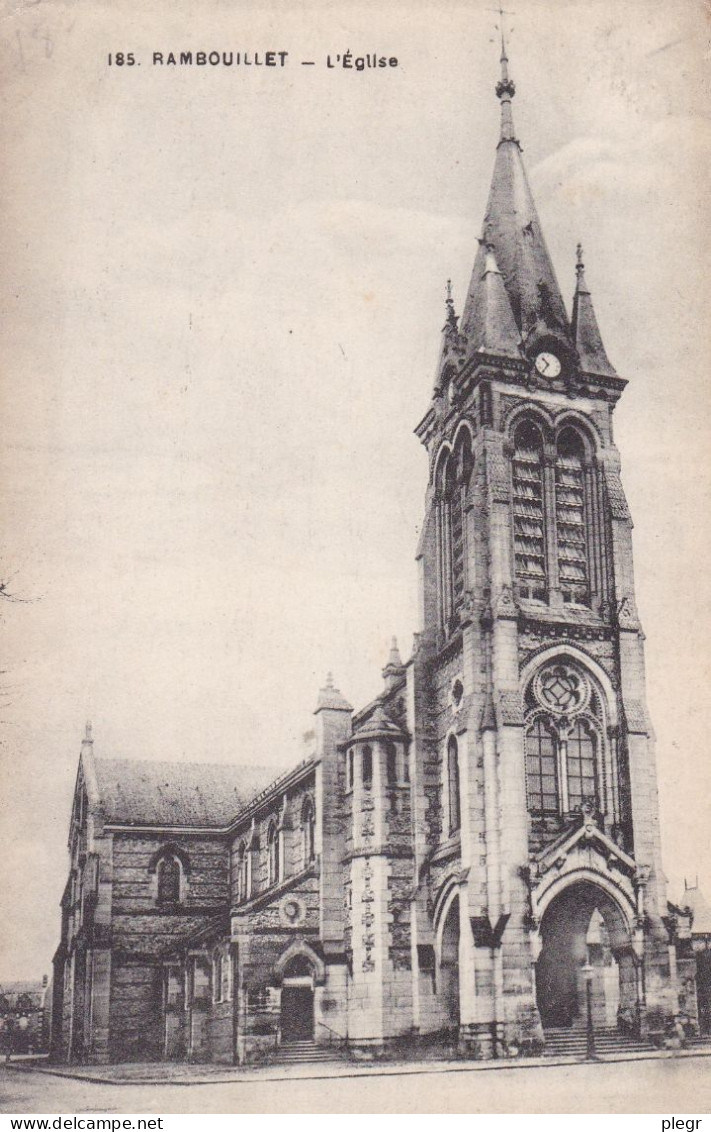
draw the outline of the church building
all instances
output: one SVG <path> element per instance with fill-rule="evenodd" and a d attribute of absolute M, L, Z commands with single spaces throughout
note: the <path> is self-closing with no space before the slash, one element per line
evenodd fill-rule
<path fill-rule="evenodd" d="M 644 638 L 635 602 L 630 519 L 613 434 L 613 413 L 626 385 L 606 354 L 578 246 L 571 315 L 566 308 L 539 223 L 511 113 L 515 90 L 503 49 L 497 94 L 502 118 L 490 191 L 461 317 L 449 292 L 431 403 L 416 431 L 427 453 L 429 476 L 419 548 L 420 627 L 406 662 L 394 642 L 376 698 L 356 712 L 330 679 L 319 693 L 307 757 L 275 777 L 273 769 L 126 761 L 95 752 L 90 728 L 83 743 L 70 827 L 70 873 L 62 904 L 62 933 L 55 959 L 52 1047 L 56 1059 L 89 1061 L 183 1058 L 240 1063 L 323 1046 L 372 1053 L 445 1034 L 468 1057 L 512 1056 L 541 1050 L 557 1034 L 585 1027 L 589 1001 L 594 1027 L 645 1042 L 699 1029 L 689 916 L 668 904 L 661 855 L 653 731 L 645 696 Z"/>

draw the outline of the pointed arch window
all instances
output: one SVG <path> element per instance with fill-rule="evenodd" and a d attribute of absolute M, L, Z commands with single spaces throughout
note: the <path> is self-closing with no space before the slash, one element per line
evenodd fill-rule
<path fill-rule="evenodd" d="M 213 958 L 212 983 L 213 981 L 213 1002 L 221 1002 L 223 998 L 223 955 L 218 951 Z"/>
<path fill-rule="evenodd" d="M 362 782 L 365 789 L 371 789 L 373 777 L 373 759 L 372 748 L 369 746 L 364 746 L 362 753 Z"/>
<path fill-rule="evenodd" d="M 450 736 L 447 745 L 447 774 L 449 830 L 450 836 L 460 829 L 461 821 L 460 788 L 459 763 L 459 756 L 457 740 L 454 736 Z"/>
<path fill-rule="evenodd" d="M 471 472 L 471 445 L 468 430 L 461 429 L 453 455 L 453 471 L 451 489 L 451 573 L 452 603 L 455 616 L 460 612 L 467 584 L 466 571 L 467 542 L 466 533 L 466 499 Z"/>
<path fill-rule="evenodd" d="M 437 576 L 440 625 L 446 635 L 457 628 L 467 587 L 467 556 L 466 502 L 473 462 L 470 431 L 465 425 L 460 431 L 453 451 L 444 450 L 438 462 L 435 477 L 437 505 Z"/>
<path fill-rule="evenodd" d="M 315 813 L 314 804 L 311 798 L 307 798 L 304 802 L 302 809 L 301 823 L 303 863 L 305 867 L 315 860 Z"/>
<path fill-rule="evenodd" d="M 585 497 L 585 453 L 582 440 L 578 432 L 571 426 L 562 430 L 557 440 L 555 474 L 555 500 L 558 572 L 559 584 L 564 602 L 588 604 L 590 598 Z"/>
<path fill-rule="evenodd" d="M 180 863 L 175 855 L 169 854 L 161 859 L 157 867 L 157 903 L 162 905 L 179 904 L 181 895 L 181 868 Z"/>
<path fill-rule="evenodd" d="M 250 898 L 250 855 L 246 846 L 246 842 L 242 841 L 239 846 L 237 854 L 237 892 L 236 894 L 238 903 L 244 902 Z"/>
<path fill-rule="evenodd" d="M 268 881 L 269 885 L 274 885 L 278 883 L 280 878 L 280 856 L 279 833 L 276 821 L 269 825 L 267 841 L 268 859 Z"/>
<path fill-rule="evenodd" d="M 594 814 L 600 810 L 601 796 L 601 744 L 603 732 L 600 721 L 600 701 L 588 677 L 581 668 L 563 658 L 551 661 L 536 673 L 527 690 L 526 697 L 530 711 L 525 737 L 526 780 L 528 808 L 532 815 L 540 817 L 586 812 L 589 806 Z"/>
<path fill-rule="evenodd" d="M 548 584 L 546 557 L 546 540 L 543 459 L 543 441 L 539 429 L 531 421 L 524 421 L 517 428 L 514 437 L 514 450 L 512 466 L 514 540 L 515 572 L 519 595 L 546 601 Z"/>
<path fill-rule="evenodd" d="M 398 784 L 397 761 L 397 748 L 393 742 L 389 741 L 385 744 L 386 758 L 386 782 L 388 786 L 394 786 Z"/>

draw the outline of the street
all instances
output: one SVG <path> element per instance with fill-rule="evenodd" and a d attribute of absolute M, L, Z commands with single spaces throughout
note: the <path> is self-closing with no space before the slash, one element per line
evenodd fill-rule
<path fill-rule="evenodd" d="M 702 1055 L 619 1062 L 484 1069 L 456 1065 L 430 1073 L 421 1065 L 406 1073 L 381 1071 L 362 1077 L 318 1077 L 317 1067 L 310 1078 L 216 1081 L 205 1084 L 133 1084 L 94 1083 L 24 1070 L 0 1068 L 0 1112 L 35 1114 L 119 1113 L 123 1114 L 280 1113 L 670 1113 L 705 1114 L 711 1111 L 711 1059 Z"/>

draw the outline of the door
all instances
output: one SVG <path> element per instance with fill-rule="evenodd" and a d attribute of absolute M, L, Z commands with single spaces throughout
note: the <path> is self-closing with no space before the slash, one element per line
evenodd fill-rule
<path fill-rule="evenodd" d="M 281 995 L 281 1034 L 283 1043 L 312 1040 L 314 1035 L 314 997 L 312 988 L 308 986 L 295 986 L 283 985 Z"/>

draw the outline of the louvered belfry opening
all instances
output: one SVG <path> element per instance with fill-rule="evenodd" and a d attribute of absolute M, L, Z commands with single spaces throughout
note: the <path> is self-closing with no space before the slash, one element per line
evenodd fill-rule
<path fill-rule="evenodd" d="M 453 605 L 455 613 L 460 611 L 466 588 L 466 522 L 465 518 L 466 498 L 471 472 L 471 451 L 467 433 L 464 429 L 455 448 L 453 459 L 453 476 L 451 505 L 452 525 L 452 579 Z"/>
<path fill-rule="evenodd" d="M 559 584 L 564 602 L 588 605 L 590 600 L 587 540 L 586 535 L 584 450 L 580 436 L 573 428 L 563 429 L 558 439 L 555 475 L 555 496 Z"/>
<path fill-rule="evenodd" d="M 513 504 L 516 577 L 520 596 L 546 601 L 547 597 L 547 577 L 545 543 L 545 512 L 543 478 L 543 444 L 541 434 L 533 423 L 526 421 L 519 426 L 515 434 L 513 464 Z"/>
<path fill-rule="evenodd" d="M 439 462 L 436 477 L 437 494 L 438 568 L 438 584 L 440 625 L 445 636 L 459 628 L 461 612 L 467 588 L 467 529 L 466 522 L 467 496 L 472 469 L 471 436 L 467 429 L 462 429 L 453 451 L 443 455 Z"/>

